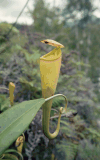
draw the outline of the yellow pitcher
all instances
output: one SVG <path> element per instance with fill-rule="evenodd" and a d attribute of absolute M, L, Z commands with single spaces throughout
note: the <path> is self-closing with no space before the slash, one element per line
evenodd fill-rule
<path fill-rule="evenodd" d="M 42 94 L 43 98 L 47 98 L 53 96 L 55 92 L 57 84 L 60 71 L 62 55 L 60 47 L 61 48 L 65 47 L 61 44 L 53 40 L 48 39 L 46 40 L 40 41 L 42 42 L 56 47 L 56 48 L 52 50 L 52 51 L 41 57 L 40 58 L 40 72 L 41 78 Z M 53 134 L 49 132 L 49 122 L 51 109 L 52 103 L 52 98 L 44 104 L 43 105 L 43 112 L 42 123 L 43 131 L 46 137 L 49 137 L 47 138 L 51 139 L 55 138 L 58 134 L 60 126 L 60 120 L 62 111 L 62 107 L 61 107 L 59 115 L 57 128 L 55 132 Z"/>

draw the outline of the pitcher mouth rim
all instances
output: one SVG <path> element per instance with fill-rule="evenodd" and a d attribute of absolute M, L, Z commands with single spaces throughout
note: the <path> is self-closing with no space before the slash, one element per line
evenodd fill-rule
<path fill-rule="evenodd" d="M 52 51 L 54 51 L 54 52 L 59 49 L 61 48 L 59 47 L 56 48 L 48 53 L 44 55 L 41 57 L 40 56 L 40 60 L 49 61 L 53 61 L 59 59 L 61 56 L 61 51 L 59 55 L 51 59 L 48 59 L 44 58 L 51 54 Z"/>

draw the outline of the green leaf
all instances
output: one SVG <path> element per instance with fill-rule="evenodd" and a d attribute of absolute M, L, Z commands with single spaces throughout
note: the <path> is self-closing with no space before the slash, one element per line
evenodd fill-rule
<path fill-rule="evenodd" d="M 9 149 L 5 151 L 4 154 L 9 153 L 14 153 L 18 155 L 17 158 L 19 155 L 20 159 L 18 160 L 23 160 L 23 155 L 21 153 L 14 149 Z"/>
<path fill-rule="evenodd" d="M 41 98 L 41 99 L 26 101 L 23 102 L 12 107 L 4 112 L 0 115 L 0 155 L 3 154 L 4 151 L 16 140 L 18 136 L 20 136 L 22 132 L 26 129 L 32 120 L 33 119 L 40 108 L 45 101 L 45 99 Z"/>
<path fill-rule="evenodd" d="M 11 154 L 4 154 L 4 155 L 3 159 L 8 160 L 19 160 L 15 155 Z M 0 160 L 2 160 L 1 157 Z"/>

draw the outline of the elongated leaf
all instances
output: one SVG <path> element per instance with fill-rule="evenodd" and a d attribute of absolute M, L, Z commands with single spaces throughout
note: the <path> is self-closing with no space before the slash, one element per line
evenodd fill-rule
<path fill-rule="evenodd" d="M 4 151 L 16 140 L 18 136 L 20 136 L 22 132 L 26 129 L 32 120 L 33 119 L 40 108 L 45 101 L 46 100 L 42 98 L 40 99 L 27 101 L 21 102 L 23 103 L 18 104 L 7 110 L 0 115 L 0 155 L 3 154 Z"/>

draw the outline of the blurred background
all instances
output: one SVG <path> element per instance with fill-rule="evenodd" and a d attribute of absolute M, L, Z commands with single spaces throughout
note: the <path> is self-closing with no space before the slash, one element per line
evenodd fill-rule
<path fill-rule="evenodd" d="M 58 41 L 66 47 L 62 51 L 62 64 L 56 92 L 64 94 L 68 99 L 68 112 L 77 112 L 77 115 L 69 117 L 61 117 L 61 126 L 59 134 L 54 140 L 49 140 L 43 135 L 41 122 L 42 116 L 42 109 L 39 111 L 27 130 L 25 131 L 26 141 L 24 145 L 23 152 L 24 158 L 30 160 L 70 160 L 96 160 L 100 159 L 100 120 L 99 116 L 100 112 L 100 37 L 100 1 L 98 0 L 56 0 L 30 0 L 26 1 L 20 0 L 0 0 L 0 87 L 8 87 L 9 82 L 13 82 L 16 86 L 14 94 L 15 96 L 15 104 L 22 102 L 22 101 L 36 99 L 42 97 L 39 64 L 39 58 L 53 49 L 54 47 L 43 44 L 39 41 L 46 39 L 52 39 Z M 0 111 L 1 113 L 9 108 L 9 95 L 8 90 L 0 89 Z M 58 110 L 60 106 L 64 106 L 62 99 L 54 99 L 52 108 Z M 55 131 L 57 119 L 53 119 L 50 123 L 50 131 Z M 52 109 L 51 116 L 55 115 Z M 14 145 L 10 146 L 14 148 Z"/>

